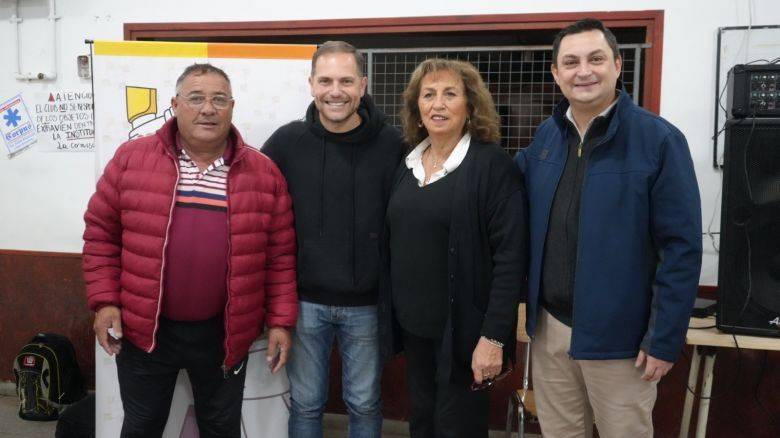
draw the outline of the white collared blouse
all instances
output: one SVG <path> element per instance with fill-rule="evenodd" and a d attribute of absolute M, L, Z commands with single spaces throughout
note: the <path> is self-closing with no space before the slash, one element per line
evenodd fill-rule
<path fill-rule="evenodd" d="M 468 131 L 459 141 L 449 156 L 442 165 L 441 169 L 432 174 L 426 184 L 430 184 L 442 178 L 456 169 L 461 164 L 467 153 L 470 143 L 471 137 Z M 422 156 L 425 151 L 431 144 L 430 137 L 427 137 L 410 152 L 405 159 L 405 163 L 407 168 L 411 169 L 420 187 L 426 185 L 425 180 L 425 170 L 422 161 Z"/>

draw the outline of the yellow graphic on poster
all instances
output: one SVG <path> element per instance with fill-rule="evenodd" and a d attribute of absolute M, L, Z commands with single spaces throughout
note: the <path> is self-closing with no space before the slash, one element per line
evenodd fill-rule
<path fill-rule="evenodd" d="M 136 86 L 127 86 L 125 94 L 126 100 L 126 108 L 127 120 L 131 125 L 131 129 L 127 138 L 131 140 L 137 137 L 153 134 L 157 130 L 168 120 L 174 116 L 170 107 L 166 108 L 161 115 L 157 115 L 157 89 L 155 88 Z"/>
<path fill-rule="evenodd" d="M 132 123 L 136 118 L 150 114 L 156 114 L 157 110 L 157 90 L 153 88 L 133 87 L 129 85 L 126 89 L 127 115 L 128 122 Z"/>

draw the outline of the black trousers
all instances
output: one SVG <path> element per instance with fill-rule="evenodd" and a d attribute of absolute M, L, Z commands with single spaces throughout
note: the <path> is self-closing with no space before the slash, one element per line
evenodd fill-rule
<path fill-rule="evenodd" d="M 403 338 L 406 360 L 407 386 L 410 399 L 410 438 L 488 438 L 489 392 L 485 390 L 479 391 L 471 391 L 468 383 L 437 383 L 435 377 L 437 368 L 442 361 L 440 354 L 441 340 L 418 337 L 404 330 Z"/>
<path fill-rule="evenodd" d="M 200 437 L 240 437 L 241 412 L 246 366 L 246 359 L 225 374 L 221 367 L 224 357 L 223 345 L 224 335 L 222 317 L 205 321 L 191 322 L 177 322 L 161 319 L 157 334 L 157 345 L 153 353 L 147 353 L 125 340 L 116 360 L 121 397 L 124 409 L 124 419 L 121 438 L 148 438 L 162 436 L 168 417 L 176 381 L 180 368 L 187 371 L 193 391 L 195 411 Z"/>

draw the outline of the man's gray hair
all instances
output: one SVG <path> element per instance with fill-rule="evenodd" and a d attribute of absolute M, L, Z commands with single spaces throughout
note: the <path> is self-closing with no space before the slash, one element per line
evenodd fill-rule
<path fill-rule="evenodd" d="M 194 63 L 186 68 L 178 78 L 176 82 L 176 94 L 178 94 L 182 84 L 186 78 L 192 75 L 202 75 L 210 73 L 219 75 L 225 79 L 230 86 L 230 80 L 227 74 L 223 70 L 208 63 L 198 64 L 200 63 Z"/>
<path fill-rule="evenodd" d="M 353 55 L 356 63 L 359 78 L 364 76 L 365 60 L 364 55 L 360 52 L 352 45 L 344 41 L 326 41 L 313 53 L 311 64 L 311 76 L 314 76 L 317 59 L 324 55 L 336 53 L 344 53 Z"/>

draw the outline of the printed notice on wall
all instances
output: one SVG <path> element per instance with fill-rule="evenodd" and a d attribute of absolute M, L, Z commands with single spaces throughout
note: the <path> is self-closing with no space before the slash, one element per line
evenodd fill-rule
<path fill-rule="evenodd" d="M 0 113 L 2 117 L 0 120 L 0 133 L 2 136 L 10 158 L 32 144 L 36 142 L 36 137 L 35 126 L 32 121 L 22 96 L 20 94 L 0 103 Z"/>
<path fill-rule="evenodd" d="M 90 152 L 94 150 L 94 133 L 92 91 L 61 91 L 37 95 L 36 103 L 34 108 L 39 142 L 38 150 L 48 152 Z"/>

